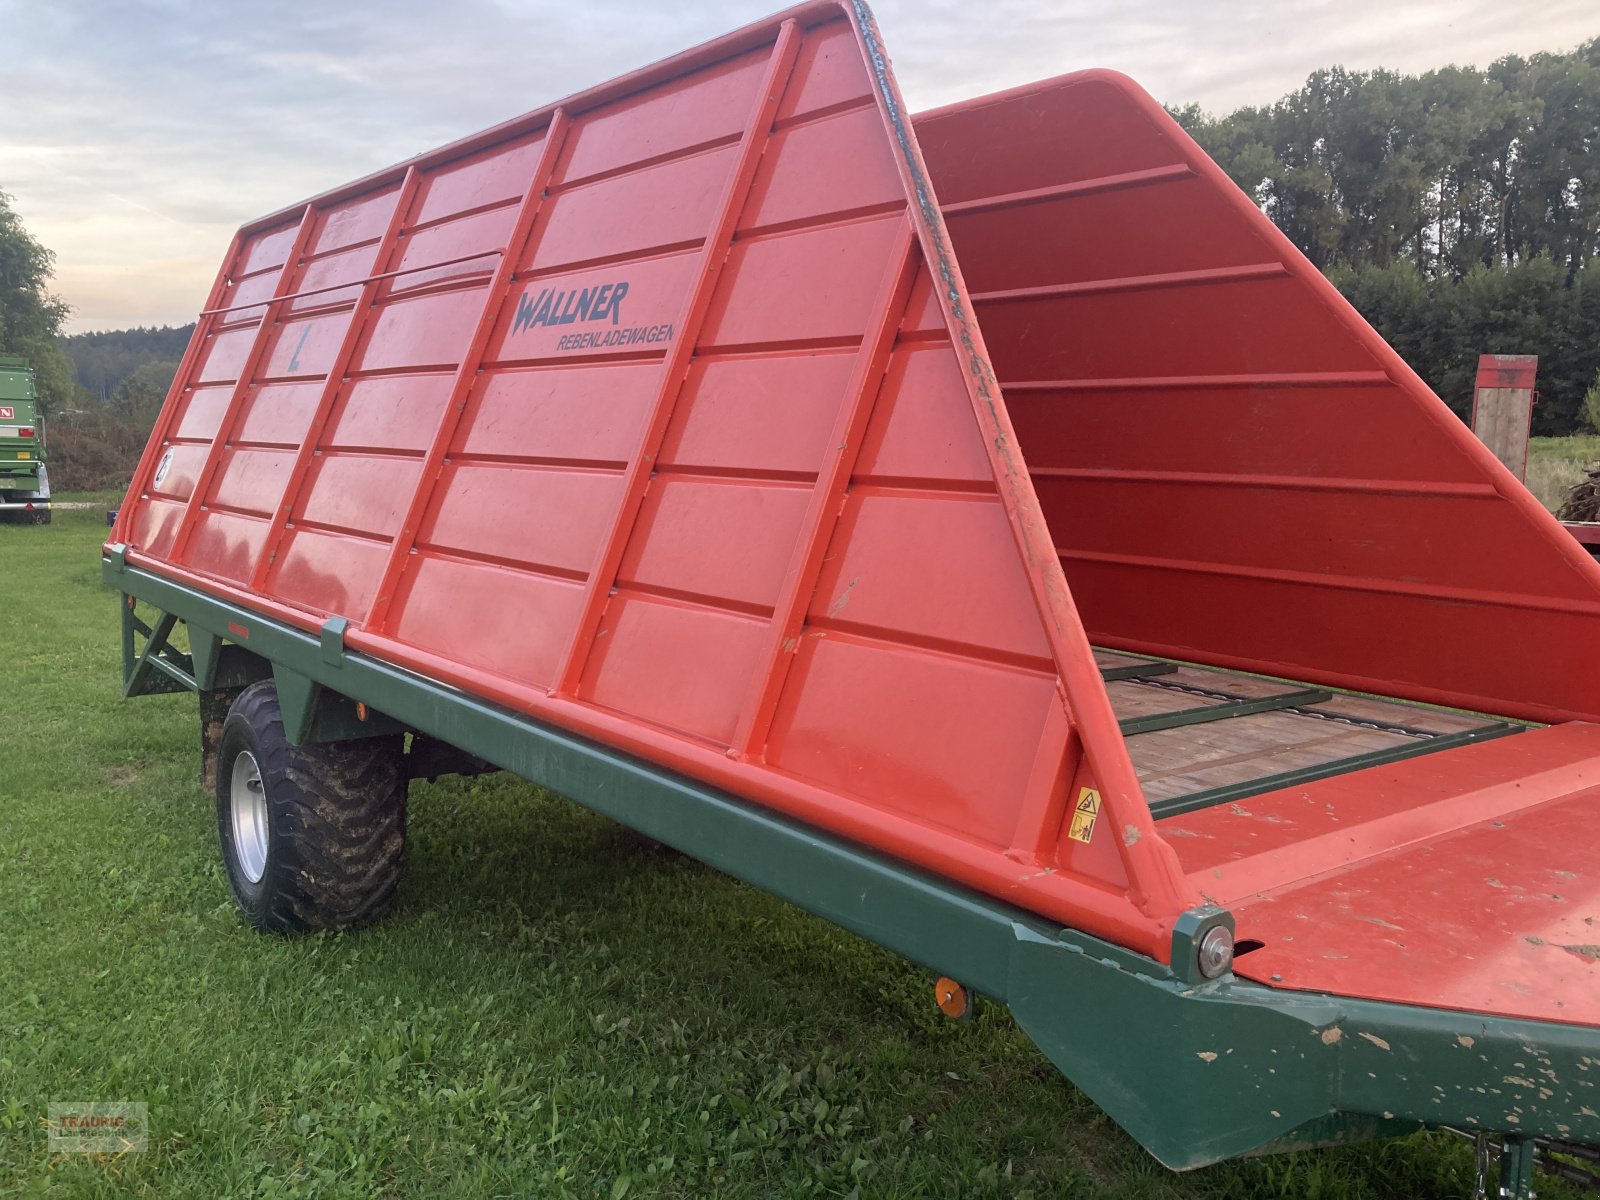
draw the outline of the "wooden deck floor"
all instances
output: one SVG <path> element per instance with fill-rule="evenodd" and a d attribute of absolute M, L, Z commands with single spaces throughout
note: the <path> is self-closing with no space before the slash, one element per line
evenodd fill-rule
<path fill-rule="evenodd" d="M 1306 685 L 1215 669 L 1176 664 L 1110 651 L 1095 652 L 1146 796 L 1157 816 L 1167 816 L 1320 777 L 1518 731 L 1521 727 L 1489 718 L 1450 712 L 1400 701 L 1339 693 Z"/>

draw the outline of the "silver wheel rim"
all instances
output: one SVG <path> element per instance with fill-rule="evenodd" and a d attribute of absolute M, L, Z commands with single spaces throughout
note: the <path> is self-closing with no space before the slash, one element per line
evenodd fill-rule
<path fill-rule="evenodd" d="M 263 784 L 257 761 L 249 751 L 241 751 L 233 761 L 230 785 L 230 806 L 234 851 L 240 870 L 251 883 L 259 883 L 264 875 L 268 842 L 268 817 Z"/>

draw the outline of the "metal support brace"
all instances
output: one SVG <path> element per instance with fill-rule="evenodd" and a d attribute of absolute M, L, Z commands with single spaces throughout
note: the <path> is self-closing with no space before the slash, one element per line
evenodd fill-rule
<path fill-rule="evenodd" d="M 153 628 L 138 616 L 130 596 L 122 604 L 123 693 L 129 697 L 197 689 L 192 658 L 170 644 L 169 638 L 178 620 L 173 614 L 162 612 Z M 145 638 L 142 650 L 136 647 L 136 634 Z"/>
<path fill-rule="evenodd" d="M 1533 1176 L 1536 1159 L 1536 1148 L 1533 1139 L 1508 1136 L 1504 1139 L 1499 1164 L 1499 1200 L 1534 1200 Z"/>

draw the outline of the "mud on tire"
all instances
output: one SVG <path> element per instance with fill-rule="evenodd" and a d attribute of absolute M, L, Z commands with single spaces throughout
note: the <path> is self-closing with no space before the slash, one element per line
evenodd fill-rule
<path fill-rule="evenodd" d="M 380 919 L 392 906 L 399 880 L 404 849 L 407 780 L 401 735 L 295 746 L 285 736 L 275 685 L 266 680 L 244 689 L 230 708 L 220 738 L 216 792 L 218 827 L 224 865 L 236 901 L 249 922 L 260 930 L 289 934 L 366 925 Z"/>

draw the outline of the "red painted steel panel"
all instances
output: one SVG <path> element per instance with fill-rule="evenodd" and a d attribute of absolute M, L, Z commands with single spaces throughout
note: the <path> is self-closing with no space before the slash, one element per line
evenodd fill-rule
<path fill-rule="evenodd" d="M 437 508 L 418 534 L 419 546 L 524 564 L 537 570 L 581 577 L 589 565 L 594 547 L 621 492 L 621 478 L 615 471 L 483 466 L 453 463 L 445 469 Z M 517 519 L 519 514 L 562 513 L 560 521 Z"/>
<path fill-rule="evenodd" d="M 453 445 L 454 451 L 465 455 L 525 458 L 560 461 L 621 464 L 636 446 L 660 369 L 653 364 L 622 363 L 586 368 L 552 368 L 527 371 L 495 371 L 486 375 L 487 382 L 475 391 Z"/>
<path fill-rule="evenodd" d="M 1479 357 L 1475 386 L 1479 388 L 1533 388 L 1536 382 L 1538 361 L 1537 355 L 1514 355 L 1484 354 Z"/>
<path fill-rule="evenodd" d="M 966 209 L 951 204 L 948 218 L 961 251 L 969 287 L 977 294 L 998 290 L 1192 271 L 1273 261 L 1276 255 L 1262 231 L 1228 219 L 1232 211 L 1227 196 L 1175 159 L 1177 167 L 1187 173 L 1162 182 L 1150 180 L 1003 207 Z M 1138 228 L 1141 236 L 1131 240 L 1077 234 L 1111 228 Z M 1206 237 L 1194 236 L 1196 224 L 1206 227 Z M 1031 255 L 1018 254 L 1019 244 L 1033 248 Z"/>
<path fill-rule="evenodd" d="M 136 561 L 312 629 L 331 612 L 352 618 L 347 643 L 1164 959 L 1173 920 L 1210 886 L 1152 824 L 1077 611 L 1107 644 L 1535 719 L 1599 718 L 1600 572 L 1150 100 L 1120 77 L 1091 72 L 925 115 L 909 128 L 874 31 L 851 7 L 819 2 L 245 228 L 236 241 L 116 529 Z M 1574 882 L 1567 903 L 1521 932 L 1507 897 L 1485 881 L 1444 899 L 1450 868 L 1532 890 L 1548 857 L 1585 837 L 1576 820 L 1595 783 L 1560 747 L 1594 735 L 1562 729 L 1420 759 L 1397 774 L 1336 779 L 1203 814 L 1218 845 L 1312 795 L 1342 821 L 1256 855 L 1289 878 L 1268 902 L 1234 894 L 1243 933 L 1327 925 L 1322 941 L 1273 936 L 1245 965 L 1308 988 L 1343 986 L 1425 1003 L 1548 1016 L 1548 1003 L 1485 991 L 1463 951 L 1474 914 L 1514 972 L 1549 971 L 1569 1012 L 1584 976 L 1550 947 L 1595 893 Z M 1373 988 L 1326 956 L 1373 934 L 1351 909 L 1356 892 L 1407 921 L 1451 930 L 1404 961 L 1364 949 Z M 1107 832 L 1084 846 L 1062 839 L 1069 788 L 1099 788 Z M 1346 880 L 1289 886 L 1349 866 L 1341 836 L 1358 826 L 1387 843 Z M 362 312 L 326 285 L 361 286 L 372 307 Z M 269 563 L 266 525 L 239 510 L 281 514 Z"/>
<path fill-rule="evenodd" d="M 512 231 L 517 214 L 517 205 L 513 203 L 450 220 L 421 230 L 408 237 L 396 270 L 401 273 L 395 282 L 392 295 L 491 273 Z"/>
<path fill-rule="evenodd" d="M 1331 380 L 1267 382 L 1149 379 L 1146 383 L 1115 386 L 1107 382 L 1008 391 L 1007 404 L 1021 438 L 1032 448 L 1029 463 L 1037 478 L 1056 470 L 1110 473 L 1169 472 L 1250 486 L 1302 487 L 1321 481 L 1399 482 L 1438 495 L 1465 484 L 1486 497 L 1497 495 L 1469 456 L 1436 435 L 1438 423 L 1419 407 L 1407 405 L 1400 391 L 1382 377 L 1355 385 Z M 1383 424 L 1390 437 L 1329 438 L 1326 422 L 1308 418 L 1328 404 L 1330 391 L 1345 418 L 1359 430 Z M 1128 446 L 1128 426 L 1163 429 L 1163 435 Z M 1251 430 L 1251 437 L 1216 438 L 1217 426 Z M 1205 445 L 1205 458 L 1199 461 L 1190 446 Z"/>
<path fill-rule="evenodd" d="M 363 243 L 375 243 L 388 225 L 399 191 L 398 186 L 392 185 L 343 203 L 326 211 L 310 244 L 310 252 L 320 256 L 339 249 Z"/>
<path fill-rule="evenodd" d="M 449 377 L 440 375 L 396 375 L 357 380 L 344 389 L 325 441 L 331 447 L 422 452 L 445 404 L 450 383 Z"/>
<path fill-rule="evenodd" d="M 448 559 L 420 551 L 403 584 L 394 631 L 395 641 L 446 657 L 462 666 L 486 671 L 538 687 L 547 687 L 555 675 L 561 641 L 574 623 L 583 592 L 576 581 L 494 565 Z"/>
<path fill-rule="evenodd" d="M 1595 1020 L 1595 919 L 1600 907 L 1600 873 L 1593 855 L 1593 811 L 1600 794 L 1600 727 L 1570 724 L 1326 780 L 1162 822 L 1202 892 L 1235 909 L 1241 936 L 1265 943 L 1238 962 L 1241 974 L 1279 986 L 1566 1022 Z"/>
<path fill-rule="evenodd" d="M 379 310 L 357 356 L 358 370 L 371 371 L 455 365 L 465 350 L 483 300 L 483 288 L 467 289 L 400 300 Z M 339 343 L 336 336 L 329 345 L 329 356 Z"/>
<path fill-rule="evenodd" d="M 739 471 L 754 473 L 814 474 L 821 460 L 841 394 L 848 381 L 854 356 L 841 351 L 805 352 L 782 356 L 701 360 L 694 364 L 662 446 L 661 463 L 710 471 Z"/>
<path fill-rule="evenodd" d="M 1282 486 L 1229 487 L 1205 478 L 1171 477 L 1159 480 L 1135 473 L 1132 478 L 1111 475 L 1041 476 L 1034 481 L 1047 517 L 1064 532 L 1059 542 L 1065 556 L 1107 554 L 1183 559 L 1241 572 L 1294 571 L 1369 582 L 1376 588 L 1411 586 L 1486 593 L 1517 591 L 1517 582 L 1536 574 L 1548 564 L 1549 547 L 1526 538 L 1522 517 L 1492 493 L 1471 495 L 1421 494 L 1397 497 L 1394 493 L 1368 490 L 1322 491 L 1284 481 Z M 1431 580 L 1419 572 L 1395 572 L 1397 558 L 1411 555 L 1420 527 L 1428 531 L 1427 555 L 1456 563 L 1447 579 Z M 1600 600 L 1587 579 L 1575 573 L 1551 575 L 1547 597 L 1581 609 Z M 1242 504 L 1262 507 L 1267 498 L 1274 516 L 1245 540 L 1234 523 Z M 1082 522 L 1081 513 L 1103 509 L 1103 520 Z M 1502 550 L 1491 559 L 1482 553 L 1486 543 Z"/>
<path fill-rule="evenodd" d="M 291 451 L 238 448 L 224 453 L 218 475 L 208 501 L 228 508 L 269 515 L 284 488 L 293 458 Z"/>
<path fill-rule="evenodd" d="M 297 229 L 297 221 L 274 229 L 253 231 L 238 258 L 236 267 L 231 273 L 234 279 L 260 272 L 275 270 L 283 265 L 296 239 Z"/>
<path fill-rule="evenodd" d="M 701 69 L 691 76 L 615 102 L 588 116 L 564 153 L 560 169 L 561 179 L 570 182 L 660 159 L 666 155 L 740 134 L 769 61 L 765 52 L 751 52 L 734 60 Z"/>
<path fill-rule="evenodd" d="M 230 327 L 243 324 L 254 326 L 265 313 L 265 303 L 272 298 L 277 282 L 277 275 L 269 272 L 237 280 L 230 280 L 220 306 L 227 310 L 221 317 L 221 324 Z"/>
<path fill-rule="evenodd" d="M 861 640 L 816 628 L 802 637 L 795 667 L 771 734 L 771 760 L 777 768 L 998 848 L 1009 845 L 1056 680 L 1047 673 L 978 666 L 961 657 Z"/>
<path fill-rule="evenodd" d="M 881 121 L 875 109 L 869 105 L 785 129 L 775 136 L 754 183 L 749 204 L 741 218 L 741 230 L 783 225 L 806 219 L 904 203 L 903 189 L 892 161 L 879 151 L 882 137 Z"/>
<path fill-rule="evenodd" d="M 422 189 L 415 223 L 424 225 L 458 214 L 498 204 L 506 204 L 519 200 L 525 191 L 543 145 L 543 135 L 541 131 L 534 135 L 508 139 L 506 143 L 444 164 L 430 171 Z"/>
<path fill-rule="evenodd" d="M 1007 539 L 1005 515 L 997 496 L 856 488 L 847 504 L 818 582 L 811 623 L 916 640 L 922 644 L 989 657 L 996 652 L 1048 670 L 1049 649 L 1032 613 L 1024 571 Z"/>
<path fill-rule="evenodd" d="M 302 295 L 285 306 L 290 313 L 353 303 L 361 291 L 360 285 L 373 271 L 373 265 L 379 248 L 375 242 L 366 242 L 351 248 L 332 252 L 309 262 L 296 288 Z"/>
<path fill-rule="evenodd" d="M 917 278 L 902 326 L 902 333 L 936 333 L 942 336 L 946 330 L 946 319 L 941 307 L 940 298 L 933 285 L 932 276 L 924 269 Z"/>
<path fill-rule="evenodd" d="M 419 462 L 389 455 L 373 456 L 345 453 L 320 455 L 309 468 L 305 493 L 294 515 L 296 519 L 388 539 L 394 536 L 410 493 L 415 488 Z"/>
<path fill-rule="evenodd" d="M 993 481 L 987 457 L 978 438 L 961 372 L 946 345 L 912 345 L 893 356 L 873 423 L 869 426 L 857 465 L 858 477 L 876 482 L 891 480 L 982 484 L 985 490 L 992 490 Z"/>
<path fill-rule="evenodd" d="M 185 510 L 183 503 L 171 501 L 157 494 L 151 494 L 146 496 L 132 516 L 125 536 L 132 538 L 151 557 L 159 561 L 169 555 Z"/>
<path fill-rule="evenodd" d="M 192 562 L 204 564 L 200 569 L 209 575 L 239 584 L 247 583 L 263 548 L 268 531 L 268 522 L 265 516 L 234 513 L 215 508 L 202 510 L 197 519 L 188 557 Z"/>
<path fill-rule="evenodd" d="M 523 287 L 519 299 L 503 313 L 497 338 L 492 342 L 491 361 L 526 361 L 581 355 L 607 357 L 623 354 L 660 354 L 673 339 L 682 296 L 698 273 L 699 259 L 692 251 L 620 265 L 615 263 L 540 276 Z M 533 263 L 534 270 L 543 268 L 542 254 Z"/>
<path fill-rule="evenodd" d="M 597 705 L 685 733 L 723 748 L 730 743 L 765 624 L 747 615 L 648 596 L 623 593 L 606 610 L 579 694 Z"/>
<path fill-rule="evenodd" d="M 201 349 L 199 368 L 194 377 L 194 383 L 200 384 L 236 380 L 254 339 L 254 328 L 246 330 L 227 332 L 208 339 Z"/>
<path fill-rule="evenodd" d="M 539 245 L 538 265 L 542 268 L 597 259 L 636 255 L 655 248 L 680 245 L 705 238 L 714 217 L 716 203 L 734 167 L 737 147 L 725 146 L 696 155 L 680 158 L 560 192 L 549 203 Z"/>
<path fill-rule="evenodd" d="M 780 125 L 822 110 L 837 108 L 873 94 L 873 82 L 864 62 L 855 32 L 845 23 L 839 22 L 809 31 L 797 55 L 794 76 L 779 105 L 776 116 Z"/>
<path fill-rule="evenodd" d="M 235 442 L 296 446 L 304 439 L 322 385 L 318 383 L 293 383 L 255 387 L 245 401 L 245 406 L 235 430 Z"/>
<path fill-rule="evenodd" d="M 868 322 L 868 312 L 903 218 L 895 216 L 869 221 L 801 231 L 788 235 L 735 243 L 725 270 L 736 281 L 715 299 L 706 320 L 704 343 L 721 347 L 840 340 L 860 337 Z"/>
<path fill-rule="evenodd" d="M 1160 108 L 1131 82 L 1108 72 L 1085 72 L 922 115 L 916 123 L 1045 515 L 1091 635 L 1101 644 L 1540 720 L 1600 718 L 1592 664 L 1600 659 L 1600 569 Z"/>
<path fill-rule="evenodd" d="M 793 484 L 663 476 L 656 478 L 642 508 L 637 529 L 622 560 L 618 580 L 640 587 L 678 593 L 698 602 L 772 610 L 806 506 L 808 492 Z M 716 545 L 718 554 L 703 553 L 706 545 Z"/>
<path fill-rule="evenodd" d="M 258 369 L 260 378 L 276 379 L 326 376 L 353 315 L 348 309 L 342 312 L 285 320 L 278 329 L 269 334 L 269 347 Z"/>
<path fill-rule="evenodd" d="M 165 460 L 166 470 L 158 482 L 153 482 L 150 491 L 155 496 L 173 500 L 186 500 L 192 493 L 201 467 L 206 457 L 208 447 L 203 445 L 176 445 L 169 450 Z"/>
<path fill-rule="evenodd" d="M 312 528 L 298 528 L 288 532 L 267 581 L 272 593 L 294 595 L 305 605 L 330 615 L 358 619 L 367 609 L 388 547 L 383 543 Z"/>
<path fill-rule="evenodd" d="M 173 436 L 179 439 L 210 442 L 216 434 L 227 406 L 231 390 L 223 384 L 192 389 L 183 402 Z"/>

